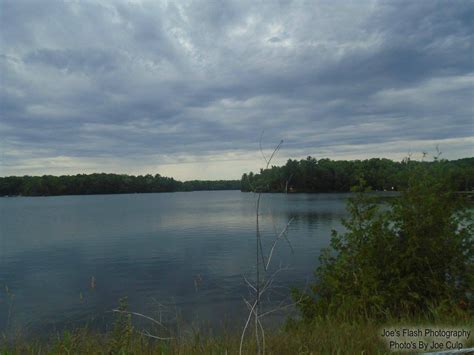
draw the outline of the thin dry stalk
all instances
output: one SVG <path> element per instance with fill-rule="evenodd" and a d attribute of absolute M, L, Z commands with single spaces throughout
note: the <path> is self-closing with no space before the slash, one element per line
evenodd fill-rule
<path fill-rule="evenodd" d="M 254 312 L 253 311 L 256 306 L 257 302 L 258 301 L 255 301 L 251 308 L 245 325 L 241 335 L 240 345 L 239 350 L 239 354 L 242 354 L 243 343 L 245 335 L 247 329 L 251 319 Z"/>
<path fill-rule="evenodd" d="M 268 270 L 275 247 L 278 241 L 283 237 L 287 240 L 290 245 L 291 249 L 293 250 L 289 241 L 286 237 L 286 236 L 288 229 L 288 228 L 293 220 L 293 218 L 291 218 L 288 222 L 284 228 L 277 237 L 274 241 L 270 251 L 269 256 L 267 260 L 267 264 L 265 266 L 265 271 Z"/>
<path fill-rule="evenodd" d="M 128 311 L 116 309 L 115 309 L 111 311 L 113 312 L 127 314 L 138 316 L 151 321 L 156 324 L 166 329 L 166 327 L 160 322 L 153 318 L 140 313 Z"/>
<path fill-rule="evenodd" d="M 250 311 L 250 314 L 254 313 L 255 318 L 258 323 L 258 325 L 262 334 L 262 354 L 265 354 L 265 334 L 263 326 L 260 320 L 260 316 L 258 316 L 255 312 L 255 307 L 251 306 L 249 302 L 244 298 L 243 299 L 244 301 Z"/>
<path fill-rule="evenodd" d="M 244 277 L 245 282 L 255 293 L 255 301 L 252 305 L 244 299 L 249 309 L 249 314 L 246 323 L 242 332 L 239 353 L 242 354 L 243 341 L 252 316 L 254 317 L 255 337 L 257 350 L 257 354 L 265 354 L 265 334 L 263 326 L 260 320 L 260 304 L 263 293 L 267 291 L 272 284 L 275 276 L 281 269 L 277 270 L 265 283 L 262 288 L 260 269 L 263 266 L 263 280 L 269 268 L 276 245 L 280 239 L 284 238 L 288 243 L 292 251 L 294 251 L 286 235 L 289 227 L 293 219 L 291 219 L 275 239 L 270 250 L 267 261 L 265 261 L 260 228 L 260 208 L 263 186 L 253 190 L 258 192 L 256 207 L 256 279 L 255 286 Z M 262 148 L 262 143 L 263 131 L 259 141 L 260 152 L 266 164 L 265 169 L 269 168 L 270 164 L 276 153 L 280 150 L 283 140 L 280 141 L 268 159 L 265 155 Z M 267 312 L 263 314 L 269 314 Z"/>
<path fill-rule="evenodd" d="M 134 315 L 143 318 L 152 322 L 158 325 L 167 331 L 169 330 L 159 321 L 153 318 L 143 314 L 137 312 L 125 311 L 126 310 L 113 309 L 112 312 L 125 314 Z M 171 337 L 162 337 L 155 335 L 150 334 L 149 332 L 145 330 L 146 331 L 139 331 L 139 333 L 147 337 L 160 340 L 171 340 L 175 338 Z"/>

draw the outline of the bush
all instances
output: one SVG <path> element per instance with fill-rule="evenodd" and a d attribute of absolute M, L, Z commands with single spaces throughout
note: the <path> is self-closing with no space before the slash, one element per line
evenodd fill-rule
<path fill-rule="evenodd" d="M 357 195 L 348 202 L 349 219 L 342 221 L 347 231 L 343 233 L 333 232 L 330 248 L 324 250 L 320 258 L 320 265 L 315 273 L 317 281 L 310 287 L 310 291 L 302 295 L 300 291 L 294 291 L 295 297 L 303 300 L 298 306 L 304 320 L 310 320 L 323 316 L 379 318 L 385 319 L 397 317 L 444 314 L 451 312 L 473 312 L 473 258 L 474 254 L 472 217 L 466 205 L 448 188 L 449 184 L 440 177 L 428 172 L 420 166 L 411 167 L 408 186 L 399 197 L 391 199 L 387 206 L 378 204 L 362 187 L 356 189 Z"/>

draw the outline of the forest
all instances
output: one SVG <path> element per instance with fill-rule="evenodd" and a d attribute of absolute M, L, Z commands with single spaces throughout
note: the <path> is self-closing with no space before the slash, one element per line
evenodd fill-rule
<path fill-rule="evenodd" d="M 398 162 L 387 159 L 376 158 L 365 160 L 355 160 L 351 161 L 343 160 L 317 159 L 309 156 L 305 159 L 299 160 L 289 159 L 285 165 L 280 167 L 274 166 L 268 169 L 262 169 L 257 175 L 251 172 L 242 175 L 241 186 L 241 191 L 282 192 L 348 192 L 362 179 L 372 190 L 381 191 L 399 191 L 407 186 L 408 175 L 412 169 L 419 167 L 424 168 L 431 174 L 440 173 L 436 176 L 441 176 L 450 184 L 450 188 L 456 191 L 470 191 L 474 189 L 474 158 L 465 158 L 451 161 L 436 159 L 432 161 L 416 161 L 408 159 Z"/>
<path fill-rule="evenodd" d="M 474 158 L 466 158 L 455 160 L 437 160 L 429 162 L 409 161 L 396 162 L 388 159 L 346 160 L 317 159 L 309 156 L 305 159 L 297 160 L 289 159 L 283 167 L 273 166 L 268 169 L 261 169 L 259 173 L 245 173 L 240 180 L 205 180 L 179 181 L 159 174 L 135 176 L 131 175 L 98 173 L 56 176 L 49 175 L 37 176 L 21 176 L 0 177 L 0 196 L 41 196 L 140 193 L 216 190 L 231 190 L 271 192 L 347 192 L 362 179 L 374 191 L 398 191 L 407 186 L 407 177 L 411 169 L 418 166 L 425 168 L 433 174 L 439 171 L 454 191 L 470 191 L 474 189 Z"/>
<path fill-rule="evenodd" d="M 86 174 L 55 176 L 48 175 L 40 176 L 25 176 L 21 177 L 13 176 L 0 178 L 0 196 L 45 196 L 68 195 L 114 194 L 133 193 L 146 193 L 207 190 L 236 190 L 240 189 L 240 180 L 223 180 L 213 181 L 197 180 L 181 182 L 172 178 L 162 176 L 158 174 L 154 175 L 135 176 L 118 174 L 114 174 L 96 173 L 97 174 Z"/>

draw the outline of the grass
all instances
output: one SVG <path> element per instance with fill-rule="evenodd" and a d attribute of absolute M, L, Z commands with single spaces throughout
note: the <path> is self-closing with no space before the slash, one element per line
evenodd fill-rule
<path fill-rule="evenodd" d="M 171 340 L 155 340 L 141 334 L 122 318 L 118 323 L 120 327 L 104 334 L 86 328 L 82 328 L 54 335 L 45 340 L 17 339 L 9 343 L 4 338 L 0 345 L 0 354 L 6 354 L 187 354 L 235 354 L 239 353 L 240 332 L 225 331 L 216 336 L 203 334 L 199 329 Z M 354 321 L 333 319 L 316 319 L 310 324 L 294 321 L 287 322 L 286 326 L 272 332 L 268 330 L 265 335 L 266 347 L 266 354 L 382 354 L 391 353 L 384 339 L 381 338 L 382 328 L 438 326 L 474 330 L 474 319 L 467 317 L 441 318 L 436 320 L 416 319 L 397 319 L 380 323 L 369 320 Z M 256 354 L 255 341 L 250 336 L 245 343 L 244 354 Z M 464 346 L 474 347 L 474 338 L 472 334 L 468 342 Z"/>

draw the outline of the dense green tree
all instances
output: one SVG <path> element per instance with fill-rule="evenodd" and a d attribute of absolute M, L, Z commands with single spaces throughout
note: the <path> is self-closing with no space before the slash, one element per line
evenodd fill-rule
<path fill-rule="evenodd" d="M 334 161 L 327 159 L 318 160 L 310 156 L 299 161 L 290 159 L 284 166 L 280 167 L 273 166 L 268 169 L 263 169 L 257 174 L 244 174 L 241 181 L 242 191 L 253 191 L 258 187 L 259 191 L 270 192 L 348 192 L 360 178 L 364 179 L 373 190 L 382 191 L 400 190 L 407 186 L 407 164 L 403 162 L 396 162 L 386 159 L 380 159 L 376 158 L 367 160 L 343 161 Z M 419 162 L 411 161 L 410 164 L 414 166 L 422 166 L 432 174 L 440 172 L 449 181 L 452 188 L 457 191 L 468 191 L 474 189 L 474 158 L 467 158 L 452 161 L 440 160 L 429 162 Z"/>
<path fill-rule="evenodd" d="M 99 173 L 101 174 L 82 174 L 67 176 L 54 176 L 46 175 L 42 176 L 4 177 L 0 178 L 0 196 L 16 196 L 20 195 L 27 196 L 73 195 L 96 194 L 137 193 L 165 192 L 184 191 L 207 190 L 236 190 L 240 189 L 240 181 L 236 180 L 202 181 L 197 180 L 191 181 L 181 182 L 168 177 L 164 177 L 158 174 L 155 175 L 135 176 Z"/>

